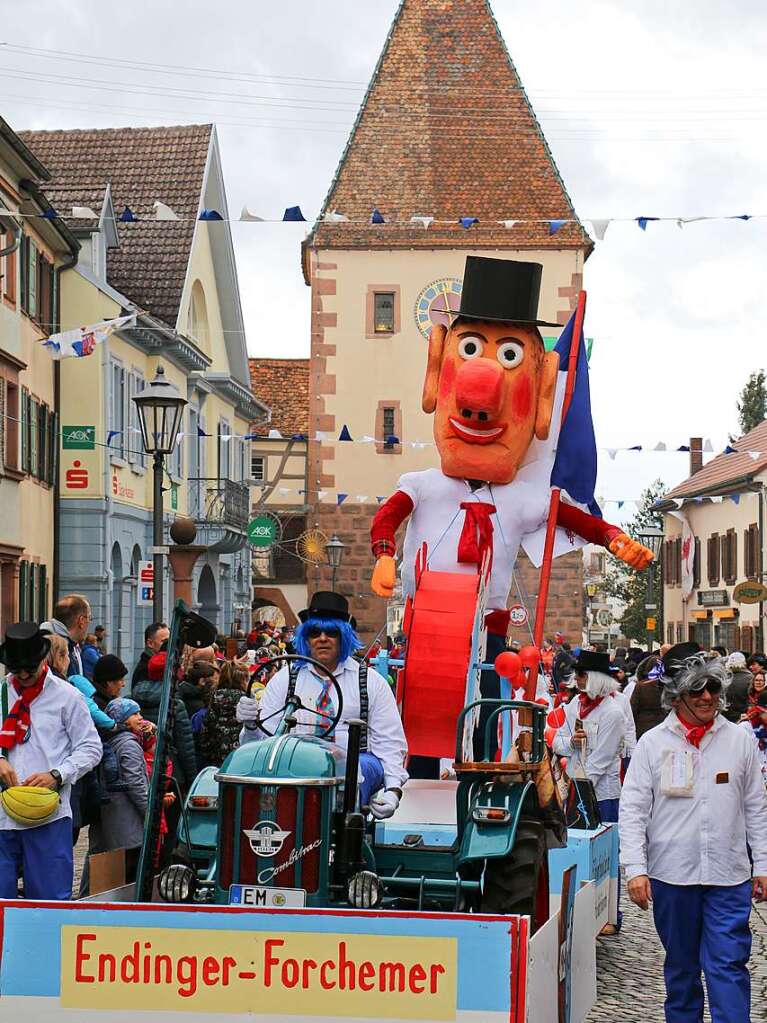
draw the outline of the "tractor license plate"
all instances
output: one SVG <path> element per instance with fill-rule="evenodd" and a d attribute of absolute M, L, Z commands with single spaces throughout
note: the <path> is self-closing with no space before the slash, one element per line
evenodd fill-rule
<path fill-rule="evenodd" d="M 306 891 L 301 889 L 277 888 L 235 884 L 230 887 L 229 894 L 229 905 L 262 907 L 272 909 L 295 908 L 304 908 L 306 903 Z"/>

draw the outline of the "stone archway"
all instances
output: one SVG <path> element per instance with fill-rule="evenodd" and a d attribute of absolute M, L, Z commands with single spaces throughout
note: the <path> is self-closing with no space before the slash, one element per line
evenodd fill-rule
<path fill-rule="evenodd" d="M 122 554 L 119 543 L 115 542 L 112 548 L 110 565 L 112 577 L 111 612 L 110 629 L 111 633 L 110 640 L 110 646 L 111 652 L 122 658 L 125 647 L 125 638 L 123 634 L 123 608 L 124 574 Z"/>
<path fill-rule="evenodd" d="M 218 616 L 219 612 L 215 577 L 209 565 L 204 564 L 200 573 L 197 590 L 197 600 L 199 607 L 199 613 L 205 618 L 219 628 Z"/>

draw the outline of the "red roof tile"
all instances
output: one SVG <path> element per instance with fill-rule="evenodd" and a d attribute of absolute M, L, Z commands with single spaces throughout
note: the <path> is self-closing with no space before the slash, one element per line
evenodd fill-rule
<path fill-rule="evenodd" d="M 767 419 L 731 445 L 736 449 L 735 453 L 719 455 L 706 464 L 703 468 L 668 492 L 663 499 L 692 497 L 705 492 L 717 493 L 717 489 L 725 490 L 730 486 L 745 479 L 751 479 L 767 466 Z M 760 452 L 758 458 L 752 458 L 748 451 Z"/>
<path fill-rule="evenodd" d="M 535 115 L 503 41 L 487 0 L 402 0 L 322 212 L 337 211 L 357 221 L 365 221 L 377 207 L 388 222 L 386 226 L 365 228 L 352 224 L 316 225 L 308 244 L 320 247 L 352 248 L 359 247 L 582 248 L 591 250 L 591 241 L 579 223 L 567 225 L 550 236 L 548 224 L 519 224 L 508 230 L 497 221 L 509 219 L 574 219 L 574 210 Z M 455 225 L 433 225 L 427 230 L 407 222 L 414 214 L 455 221 Z M 456 223 L 460 216 L 478 216 L 480 223 L 467 231 Z"/>
<path fill-rule="evenodd" d="M 110 183 L 115 212 L 118 217 L 126 204 L 139 219 L 139 223 L 116 223 L 121 246 L 108 251 L 107 281 L 131 300 L 173 327 L 176 323 L 199 206 L 212 131 L 212 124 L 153 128 L 132 128 L 18 132 L 22 140 L 51 173 L 51 181 L 45 185 L 46 196 L 71 227 L 95 226 L 95 222 L 71 221 L 72 205 L 92 206 L 98 215 L 106 187 Z M 156 199 L 169 205 L 183 220 L 176 222 L 156 222 L 153 204 Z"/>
<path fill-rule="evenodd" d="M 283 359 L 249 358 L 252 393 L 273 411 L 271 423 L 251 426 L 251 432 L 265 437 L 271 429 L 276 429 L 285 435 L 308 434 L 309 426 L 309 359 Z"/>

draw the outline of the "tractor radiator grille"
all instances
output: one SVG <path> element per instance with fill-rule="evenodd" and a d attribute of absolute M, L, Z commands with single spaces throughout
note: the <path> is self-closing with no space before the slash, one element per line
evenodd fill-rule
<path fill-rule="evenodd" d="M 225 889 L 234 883 L 303 888 L 310 893 L 317 892 L 320 882 L 320 858 L 327 854 L 321 843 L 323 791 L 315 787 L 263 786 L 252 785 L 242 786 L 240 820 L 237 819 L 237 787 L 223 784 L 222 823 L 220 847 L 219 886 Z M 280 832 L 287 832 L 278 850 L 271 855 L 256 855 L 250 838 L 245 833 L 266 821 L 274 822 Z"/>

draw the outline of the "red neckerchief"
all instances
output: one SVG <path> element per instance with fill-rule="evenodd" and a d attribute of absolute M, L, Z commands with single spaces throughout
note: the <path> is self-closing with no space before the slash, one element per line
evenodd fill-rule
<path fill-rule="evenodd" d="M 700 749 L 700 743 L 705 734 L 713 727 L 715 718 L 704 724 L 693 724 L 683 717 L 678 708 L 677 711 L 677 717 L 685 730 L 685 737 L 688 742 L 696 748 Z"/>
<path fill-rule="evenodd" d="M 457 559 L 459 563 L 468 564 L 475 564 L 480 568 L 486 551 L 490 553 L 488 571 L 492 568 L 493 550 L 493 527 L 490 517 L 497 510 L 492 503 L 477 501 L 468 501 L 460 503 L 460 508 L 465 511 L 465 517 L 458 545 Z"/>
<path fill-rule="evenodd" d="M 18 684 L 13 676 L 9 676 L 9 680 L 19 695 L 3 724 L 0 730 L 0 749 L 8 750 L 23 742 L 30 726 L 30 705 L 42 691 L 47 675 L 47 667 L 44 667 L 33 686 L 22 687 Z"/>
<path fill-rule="evenodd" d="M 591 698 L 584 692 L 579 692 L 579 718 L 584 719 L 597 707 L 603 702 L 604 697 Z"/>

